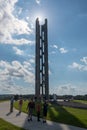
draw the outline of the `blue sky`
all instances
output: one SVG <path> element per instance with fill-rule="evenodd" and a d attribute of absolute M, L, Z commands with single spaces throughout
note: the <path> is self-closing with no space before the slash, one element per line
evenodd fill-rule
<path fill-rule="evenodd" d="M 48 20 L 48 35 L 49 65 L 49 84 L 50 94 L 55 93 L 59 95 L 70 94 L 75 95 L 80 94 L 82 95 L 87 94 L 87 0 L 4 0 L 0 0 L 0 94 L 30 94 L 35 93 L 35 20 L 38 16 L 40 20 L 40 24 L 44 24 L 44 19 L 47 18 Z"/>

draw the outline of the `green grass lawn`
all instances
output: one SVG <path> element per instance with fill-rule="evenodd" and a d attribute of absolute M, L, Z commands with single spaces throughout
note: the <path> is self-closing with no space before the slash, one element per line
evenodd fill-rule
<path fill-rule="evenodd" d="M 7 122 L 0 118 L 0 130 L 25 130 L 23 129 L 18 127 Z"/>
<path fill-rule="evenodd" d="M 73 100 L 73 102 L 77 102 L 85 104 L 87 104 L 87 101 L 83 100 Z"/>
<path fill-rule="evenodd" d="M 64 107 L 55 105 L 49 104 L 47 118 L 48 120 L 52 120 L 53 121 L 62 123 L 71 125 L 80 127 L 87 128 L 87 110 L 74 108 L 68 107 Z M 29 102 L 25 101 L 24 101 L 22 111 L 26 113 L 28 112 L 26 110 L 27 104 Z M 14 102 L 16 103 L 14 104 L 17 109 L 18 109 L 18 102 Z M 36 115 L 36 113 L 34 110 L 34 115 Z M 41 115 L 42 117 L 42 114 Z"/>

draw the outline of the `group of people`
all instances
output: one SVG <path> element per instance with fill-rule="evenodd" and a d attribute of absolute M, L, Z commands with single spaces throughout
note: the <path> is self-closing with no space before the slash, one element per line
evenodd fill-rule
<path fill-rule="evenodd" d="M 23 100 L 21 96 L 19 99 L 19 114 L 20 114 L 22 110 Z M 10 101 L 10 112 L 13 112 L 13 108 L 14 100 L 14 96 L 13 96 Z"/>
<path fill-rule="evenodd" d="M 32 115 L 34 111 L 36 111 L 37 117 L 37 121 L 40 121 L 41 111 L 42 113 L 43 119 L 43 123 L 46 123 L 46 120 L 48 108 L 48 104 L 46 100 L 45 99 L 41 105 L 41 101 L 40 100 L 34 101 L 32 100 L 34 99 L 30 99 L 28 102 L 26 109 L 28 113 L 28 121 L 32 121 Z M 18 102 L 19 106 L 19 115 L 21 113 L 23 104 L 23 100 L 22 97 L 20 97 Z M 10 103 L 10 112 L 13 112 L 13 109 L 14 97 L 12 97 Z"/>
<path fill-rule="evenodd" d="M 43 111 L 43 123 L 46 123 L 47 112 L 48 108 L 48 104 L 46 100 L 42 103 L 44 104 L 42 106 L 40 101 L 38 101 L 34 102 L 33 99 L 29 100 L 27 107 L 28 113 L 28 121 L 32 121 L 32 114 L 35 109 L 37 116 L 37 121 L 41 121 L 40 120 L 41 111 Z"/>

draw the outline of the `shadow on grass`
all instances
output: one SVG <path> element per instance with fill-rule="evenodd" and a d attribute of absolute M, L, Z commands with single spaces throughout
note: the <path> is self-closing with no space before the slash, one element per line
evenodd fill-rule
<path fill-rule="evenodd" d="M 62 123 L 71 125 L 84 128 L 87 128 L 87 126 L 83 123 L 77 118 L 72 114 L 66 110 L 63 106 L 58 106 L 58 104 L 51 104 L 49 108 L 48 115 L 48 119 L 53 120 L 53 121 Z"/>

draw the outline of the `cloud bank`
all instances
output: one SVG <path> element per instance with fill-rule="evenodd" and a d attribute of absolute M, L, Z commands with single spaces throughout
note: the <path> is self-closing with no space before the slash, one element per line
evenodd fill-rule
<path fill-rule="evenodd" d="M 12 61 L 11 63 L 4 61 L 0 61 L 0 88 L 1 92 L 3 89 L 4 93 L 7 93 L 8 91 L 8 87 L 9 88 L 13 89 L 9 91 L 10 92 L 14 89 L 15 89 L 14 94 L 16 90 L 17 88 L 17 90 L 22 88 L 22 90 L 21 89 L 22 93 L 24 92 L 22 91 L 23 90 L 25 89 L 26 93 L 27 92 L 25 86 L 19 86 L 16 81 L 18 81 L 30 84 L 29 86 L 35 85 L 34 84 L 35 78 L 32 65 L 29 61 L 25 61 L 22 63 L 21 63 L 18 61 Z M 32 90 L 32 89 L 33 88 L 29 89 Z"/>
<path fill-rule="evenodd" d="M 18 1 L 19 0 L 7 0 L 3 1 L 5 0 L 0 0 L 0 43 L 9 44 L 14 44 L 18 45 L 25 44 L 32 44 L 32 41 L 27 40 L 29 39 L 23 38 L 19 38 L 21 39 L 14 38 L 14 35 L 18 35 L 29 34 L 27 35 L 31 34 L 32 30 L 30 28 L 28 24 L 24 19 L 20 19 L 14 15 L 15 5 Z"/>

